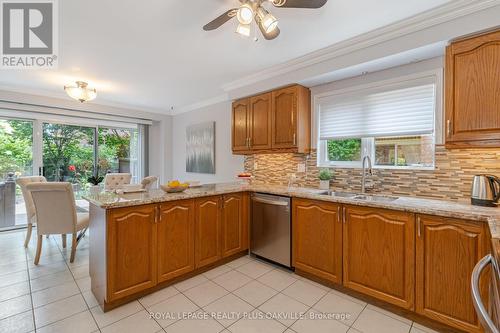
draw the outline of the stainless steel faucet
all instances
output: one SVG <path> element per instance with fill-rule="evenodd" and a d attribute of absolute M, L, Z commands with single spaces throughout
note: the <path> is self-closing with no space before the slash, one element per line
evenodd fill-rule
<path fill-rule="evenodd" d="M 373 175 L 372 167 L 372 163 L 371 158 L 367 155 L 363 158 L 362 165 L 362 177 L 361 192 L 364 193 L 366 192 L 366 161 L 368 161 L 368 171 L 369 175 Z"/>

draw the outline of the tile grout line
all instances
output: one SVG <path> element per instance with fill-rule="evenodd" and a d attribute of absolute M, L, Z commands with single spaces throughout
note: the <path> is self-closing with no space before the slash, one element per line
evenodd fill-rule
<path fill-rule="evenodd" d="M 76 315 L 89 311 L 100 333 L 100 329 L 95 319 L 85 298 L 84 297 L 79 285 L 77 284 L 70 267 L 60 247 L 58 242 L 54 240 L 51 241 L 54 241 L 62 257 L 65 264 L 71 275 L 73 280 L 72 280 L 76 285 L 79 291 L 79 295 L 83 298 L 84 301 L 87 308 L 88 309 L 73 314 L 46 325 L 41 326 L 40 328 L 49 326 L 56 323 Z M 78 294 L 75 294 L 46 304 L 42 306 L 45 306 L 63 300 L 73 297 Z M 43 290 L 50 289 L 51 287 L 47 288 L 45 288 L 37 291 L 37 292 Z M 38 329 L 35 324 L 35 330 Z M 49 237 L 52 238 L 52 236 Z M 53 273 L 56 274 L 58 273 Z"/>
<path fill-rule="evenodd" d="M 33 323 L 34 332 L 36 333 L 37 329 L 35 320 L 35 316 L 33 299 L 31 287 L 31 283 L 30 276 L 29 268 L 28 257 L 27 248 L 25 248 L 26 266 L 27 273 L 28 277 L 28 282 L 29 292 L 31 304 L 32 319 Z M 29 243 L 28 246 L 29 248 Z"/>
<path fill-rule="evenodd" d="M 56 244 L 64 259 L 64 261 L 72 277 L 73 277 L 73 281 L 76 285 L 79 291 L 80 291 L 80 295 L 83 299 L 86 305 L 87 309 L 87 310 L 90 314 L 99 332 L 101 332 L 101 330 L 95 318 L 87 301 L 83 295 L 83 293 L 75 278 L 72 270 L 68 263 L 67 258 L 65 258 L 61 247 L 60 249 L 59 244 L 57 241 Z M 83 235 L 82 239 L 86 237 L 84 236 Z M 75 256 L 76 258 L 76 254 L 75 252 Z"/>

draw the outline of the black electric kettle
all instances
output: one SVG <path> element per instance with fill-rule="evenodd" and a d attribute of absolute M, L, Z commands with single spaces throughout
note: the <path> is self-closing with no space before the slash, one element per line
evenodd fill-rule
<path fill-rule="evenodd" d="M 471 203 L 474 205 L 494 207 L 497 207 L 500 197 L 500 178 L 493 175 L 476 175 L 473 179 L 472 186 L 471 199 Z"/>

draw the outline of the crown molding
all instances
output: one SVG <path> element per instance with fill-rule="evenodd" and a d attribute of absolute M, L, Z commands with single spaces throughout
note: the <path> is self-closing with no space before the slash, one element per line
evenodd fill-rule
<path fill-rule="evenodd" d="M 457 0 L 386 26 L 340 42 L 327 47 L 261 71 L 226 84 L 221 87 L 224 91 L 228 92 L 286 74 L 291 73 L 300 69 L 323 62 L 358 51 L 413 33 L 441 24 L 496 6 L 500 5 L 500 0 Z"/>
<path fill-rule="evenodd" d="M 173 110 L 170 115 L 176 115 L 188 112 L 206 107 L 220 103 L 229 101 L 230 100 L 229 95 L 226 93 L 221 95 L 192 104 L 184 106 L 181 107 L 177 109 L 173 109 Z"/>

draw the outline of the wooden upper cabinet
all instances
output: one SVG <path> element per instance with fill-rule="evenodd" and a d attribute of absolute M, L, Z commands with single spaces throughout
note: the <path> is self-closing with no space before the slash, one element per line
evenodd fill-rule
<path fill-rule="evenodd" d="M 454 42 L 447 47 L 446 64 L 446 119 L 445 123 L 446 143 L 447 147 L 500 147 L 500 30 L 467 39 Z"/>
<path fill-rule="evenodd" d="M 416 312 L 467 332 L 481 332 L 480 325 L 474 309 L 471 293 L 471 277 L 472 271 L 477 262 L 487 254 L 488 245 L 484 223 L 443 218 L 423 215 L 418 215 L 417 220 L 417 232 L 416 251 L 417 255 L 416 270 Z M 483 300 L 487 305 L 487 279 L 489 274 L 484 272 L 480 283 L 483 291 Z"/>
<path fill-rule="evenodd" d="M 276 149 L 295 149 L 299 152 L 307 152 L 310 148 L 310 91 L 306 88 L 298 85 L 272 91 L 272 147 Z"/>
<path fill-rule="evenodd" d="M 297 120 L 297 92 L 295 87 L 289 87 L 273 92 L 272 125 L 273 125 L 272 142 L 272 146 L 275 148 L 285 148 L 296 147 L 297 143 L 297 132 L 296 128 Z"/>
<path fill-rule="evenodd" d="M 237 101 L 233 103 L 232 110 L 232 148 L 234 152 L 243 151 L 249 151 L 249 133 L 250 135 L 249 126 L 249 99 L 243 99 Z"/>
<path fill-rule="evenodd" d="M 153 287 L 157 281 L 157 262 L 156 251 L 157 212 L 156 205 L 141 206 L 113 209 L 108 212 L 107 235 L 107 260 L 108 278 L 107 303 Z"/>
<path fill-rule="evenodd" d="M 329 281 L 340 284 L 342 283 L 342 235 L 341 206 L 337 204 L 325 202 L 293 198 L 292 203 L 292 258 L 293 266 L 297 269 L 314 275 Z"/>
<path fill-rule="evenodd" d="M 227 257 L 248 249 L 248 204 L 249 197 L 247 193 L 236 193 L 232 194 L 227 194 L 223 196 L 222 219 L 221 223 L 222 241 L 222 257 Z"/>
<path fill-rule="evenodd" d="M 343 210 L 344 223 L 343 228 L 343 280 L 344 286 L 406 309 L 412 310 L 414 306 L 415 246 L 415 232 L 414 215 L 405 212 L 354 206 L 345 206 Z"/>
<path fill-rule="evenodd" d="M 276 152 L 285 152 L 306 153 L 310 151 L 310 119 L 311 115 L 310 106 L 311 102 L 309 89 L 299 85 L 295 85 L 267 93 L 235 101 L 232 108 L 232 146 L 234 154 L 246 154 Z"/>
<path fill-rule="evenodd" d="M 186 201 L 176 201 L 159 205 L 159 220 L 157 229 L 158 241 L 158 282 L 166 281 L 185 274 L 195 269 L 194 256 L 194 238 L 195 234 L 194 211 L 194 200 L 188 200 Z"/>
<path fill-rule="evenodd" d="M 221 259 L 221 236 L 221 213 L 222 205 L 220 196 L 214 196 L 201 198 L 195 200 L 195 267 L 198 268 L 211 264 Z"/>
<path fill-rule="evenodd" d="M 249 145 L 252 150 L 264 150 L 272 148 L 271 121 L 271 102 L 272 94 L 269 93 L 250 98 L 249 126 Z"/>

